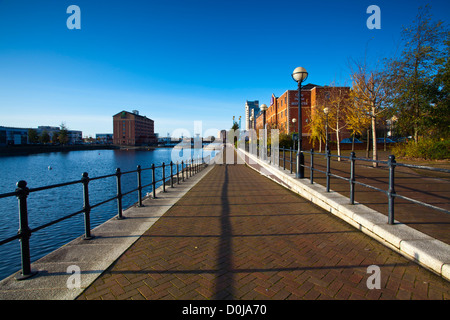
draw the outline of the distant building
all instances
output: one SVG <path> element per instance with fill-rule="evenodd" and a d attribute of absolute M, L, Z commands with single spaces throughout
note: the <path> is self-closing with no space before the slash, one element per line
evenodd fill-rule
<path fill-rule="evenodd" d="M 245 106 L 245 120 L 246 126 L 245 130 L 250 130 L 248 129 L 254 128 L 256 121 L 256 117 L 257 115 L 260 111 L 259 105 L 259 101 L 258 100 L 252 101 L 248 101 L 247 99 Z M 253 122 L 250 121 L 253 116 Z"/>
<path fill-rule="evenodd" d="M 96 141 L 102 144 L 112 144 L 113 142 L 113 134 L 105 133 L 98 133 L 100 134 L 96 134 Z"/>
<path fill-rule="evenodd" d="M 51 144 L 52 143 L 57 143 L 59 142 L 56 138 L 59 134 L 61 130 L 60 127 L 46 126 L 38 126 L 37 131 L 38 135 L 41 135 L 43 132 L 47 132 L 49 135 Z M 83 139 L 82 138 L 82 131 L 74 130 L 67 130 L 67 138 L 68 136 L 67 144 L 75 144 L 82 143 Z"/>
<path fill-rule="evenodd" d="M 113 143 L 116 145 L 127 145 L 132 146 L 147 145 L 157 143 L 157 138 L 154 132 L 154 122 L 153 120 L 139 114 L 138 110 L 133 110 L 133 112 L 121 111 L 113 116 Z"/>
<path fill-rule="evenodd" d="M 24 128 L 6 127 L 0 126 L 0 146 L 15 145 L 21 145 L 28 144 L 28 128 Z"/>

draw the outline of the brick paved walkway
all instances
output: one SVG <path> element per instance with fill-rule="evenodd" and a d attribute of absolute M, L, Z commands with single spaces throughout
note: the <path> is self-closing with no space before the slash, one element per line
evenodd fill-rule
<path fill-rule="evenodd" d="M 450 299 L 450 283 L 394 252 L 335 217 L 261 175 L 244 165 L 216 165 L 207 175 L 161 218 L 77 299 L 269 299 Z M 370 265 L 378 265 L 381 271 L 381 289 L 368 289 L 366 283 L 371 274 L 366 271 Z"/>

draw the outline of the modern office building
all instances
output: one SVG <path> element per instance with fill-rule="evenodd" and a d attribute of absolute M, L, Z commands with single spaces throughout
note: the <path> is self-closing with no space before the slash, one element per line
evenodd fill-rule
<path fill-rule="evenodd" d="M 250 130 L 248 129 L 254 128 L 254 126 L 256 122 L 256 117 L 257 115 L 260 111 L 259 105 L 259 101 L 258 100 L 252 101 L 248 101 L 247 99 L 245 106 L 245 130 Z M 251 123 L 251 118 L 253 118 L 253 123 Z"/>
<path fill-rule="evenodd" d="M 23 145 L 28 144 L 28 128 L 22 128 L 8 127 L 0 126 L 0 146 L 15 145 Z"/>
<path fill-rule="evenodd" d="M 133 110 L 132 112 L 122 111 L 113 116 L 113 143 L 117 145 L 124 145 L 133 146 L 148 145 L 157 143 L 157 138 L 154 132 L 154 121 L 145 116 L 139 115 L 139 111 Z"/>

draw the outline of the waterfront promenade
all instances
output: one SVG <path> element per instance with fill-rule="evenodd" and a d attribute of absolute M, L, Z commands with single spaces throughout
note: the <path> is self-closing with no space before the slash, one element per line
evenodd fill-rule
<path fill-rule="evenodd" d="M 205 175 L 163 215 L 78 297 L 78 299 L 146 299 L 150 300 L 167 299 L 271 299 L 275 300 L 292 299 L 370 299 L 432 299 L 441 300 L 450 298 L 450 282 L 397 253 L 328 212 L 322 209 L 243 164 L 228 164 L 209 167 Z M 371 289 L 368 268 L 374 265 L 380 268 L 380 289 Z"/>

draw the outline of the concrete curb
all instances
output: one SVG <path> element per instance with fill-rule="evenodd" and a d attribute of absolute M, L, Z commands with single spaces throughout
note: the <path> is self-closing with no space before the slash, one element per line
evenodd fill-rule
<path fill-rule="evenodd" d="M 133 206 L 123 212 L 124 219 L 119 220 L 115 217 L 95 228 L 91 231 L 94 238 L 90 240 L 84 240 L 82 236 L 70 242 L 31 264 L 31 269 L 39 272 L 27 280 L 17 281 L 14 274 L 6 278 L 0 282 L 0 300 L 73 300 L 80 294 L 108 268 L 163 215 L 182 197 L 204 177 L 214 166 L 213 160 L 211 164 L 198 173 L 171 188 L 167 183 L 165 193 L 162 186 L 156 189 L 156 199 L 149 198 L 143 199 L 143 207 Z M 75 282 L 75 273 L 68 268 L 72 266 L 78 270 L 80 283 Z M 75 288 L 69 289 L 67 284 L 74 284 Z"/>
<path fill-rule="evenodd" d="M 412 260 L 431 271 L 450 281 L 450 245 L 429 236 L 408 226 L 395 221 L 395 225 L 388 225 L 386 216 L 357 202 L 353 205 L 349 204 L 349 199 L 336 192 L 331 190 L 328 194 L 324 186 L 317 184 L 312 184 L 308 181 L 304 180 L 295 179 L 295 175 L 286 170 L 279 169 L 279 168 L 259 159 L 254 155 L 240 149 L 237 149 L 238 155 L 242 158 L 248 166 L 280 184 L 286 187 L 340 218 L 361 231 L 375 239 L 411 260 Z M 255 168 L 254 165 L 260 165 L 260 169 Z"/>

